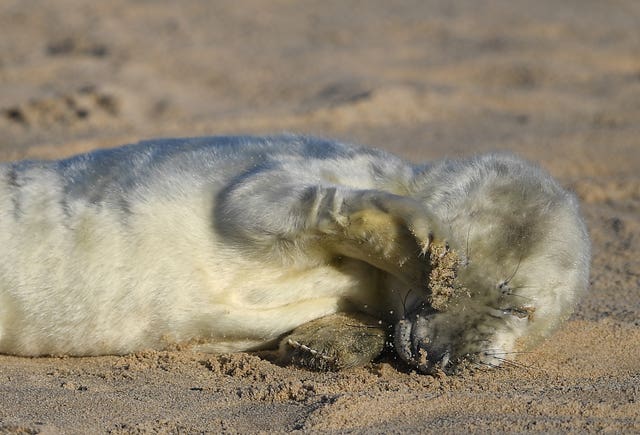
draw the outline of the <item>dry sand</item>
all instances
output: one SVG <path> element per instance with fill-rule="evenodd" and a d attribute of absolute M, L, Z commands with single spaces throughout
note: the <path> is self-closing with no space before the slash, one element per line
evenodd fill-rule
<path fill-rule="evenodd" d="M 151 433 L 292 431 L 392 432 L 455 431 L 587 431 L 640 432 L 640 2 L 635 0 L 447 1 L 202 1 L 73 1 L 1 0 L 0 5 L 0 159 L 53 158 L 150 137 L 293 131 L 323 135 L 385 148 L 417 161 L 494 150 L 512 150 L 540 163 L 580 196 L 594 245 L 591 291 L 564 328 L 533 352 L 521 356 L 518 366 L 455 377 L 436 378 L 412 373 L 395 361 L 387 360 L 339 374 L 321 374 L 273 365 L 265 355 L 205 355 L 186 351 L 148 352 L 122 357 L 32 359 L 0 356 L 0 432 L 45 433 Z"/>

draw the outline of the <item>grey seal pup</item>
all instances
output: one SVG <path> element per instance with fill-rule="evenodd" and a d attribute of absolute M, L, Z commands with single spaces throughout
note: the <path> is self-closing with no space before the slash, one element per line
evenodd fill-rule
<path fill-rule="evenodd" d="M 125 354 L 144 349 L 162 349 L 173 343 L 188 343 L 206 352 L 234 352 L 279 347 L 282 360 L 321 370 L 339 369 L 369 362 L 389 341 L 402 359 L 421 372 L 454 371 L 464 364 L 496 367 L 549 334 L 568 316 L 588 285 L 590 242 L 575 198 L 540 168 L 507 153 L 415 165 L 384 151 L 304 136 L 284 135 L 268 137 L 212 137 L 150 140 L 113 149 L 99 150 L 58 161 L 23 161 L 0 164 L 0 352 L 24 356 Z M 461 289 L 442 309 L 434 309 L 428 283 L 430 248 L 439 241 L 458 254 L 460 261 L 455 269 L 454 288 Z M 393 327 L 389 339 L 384 324 Z"/>

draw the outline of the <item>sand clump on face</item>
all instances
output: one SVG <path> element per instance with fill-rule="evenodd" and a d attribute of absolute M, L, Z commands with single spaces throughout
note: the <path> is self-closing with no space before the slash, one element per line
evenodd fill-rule
<path fill-rule="evenodd" d="M 429 270 L 427 286 L 430 293 L 427 299 L 432 308 L 438 311 L 446 311 L 453 300 L 463 294 L 467 293 L 466 289 L 460 286 L 455 282 L 461 261 L 459 256 L 455 251 L 450 249 L 446 243 L 435 242 L 430 245 L 429 252 Z"/>

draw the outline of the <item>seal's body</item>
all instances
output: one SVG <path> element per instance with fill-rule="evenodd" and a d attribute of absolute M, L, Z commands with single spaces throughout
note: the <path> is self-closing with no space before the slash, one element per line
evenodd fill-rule
<path fill-rule="evenodd" d="M 401 356 L 412 363 L 421 349 L 428 349 L 430 365 L 446 363 L 469 356 L 495 366 L 521 342 L 548 334 L 568 314 L 588 283 L 589 243 L 575 200 L 544 172 L 512 156 L 496 155 L 417 166 L 384 152 L 301 136 L 271 137 L 225 137 L 157 140 L 85 154 L 59 161 L 25 161 L 0 165 L 0 352 L 21 355 L 67 354 L 72 355 L 123 354 L 146 348 L 162 348 L 173 342 L 193 342 L 210 351 L 239 351 L 268 347 L 297 326 L 340 311 L 358 311 L 399 326 L 395 341 Z M 432 238 L 444 240 L 465 259 L 458 278 L 468 290 L 468 297 L 444 313 L 433 313 L 424 307 L 426 264 L 423 257 Z M 506 354 L 483 356 L 479 353 L 498 348 Z"/>

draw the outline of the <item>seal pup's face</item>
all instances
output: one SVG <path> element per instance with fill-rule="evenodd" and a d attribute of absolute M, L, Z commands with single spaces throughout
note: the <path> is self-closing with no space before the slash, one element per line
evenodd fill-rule
<path fill-rule="evenodd" d="M 589 241 L 574 197 L 563 189 L 547 174 L 521 160 L 508 156 L 490 156 L 468 162 L 453 169 L 458 177 L 453 184 L 435 191 L 427 185 L 418 194 L 440 220 L 436 237 L 444 239 L 462 257 L 454 286 L 460 289 L 444 309 L 437 310 L 424 301 L 416 300 L 396 326 L 394 344 L 399 356 L 423 372 L 432 372 L 439 369 L 451 374 L 464 366 L 496 367 L 511 361 L 517 353 L 527 349 L 556 328 L 560 322 L 570 315 L 577 299 L 587 288 L 590 252 Z"/>

